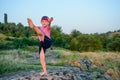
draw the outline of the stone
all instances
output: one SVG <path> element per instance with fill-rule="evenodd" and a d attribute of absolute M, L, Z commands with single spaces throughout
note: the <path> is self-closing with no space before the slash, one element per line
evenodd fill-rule
<path fill-rule="evenodd" d="M 75 75 L 66 71 L 61 71 L 59 72 L 55 72 L 49 73 L 46 75 L 41 77 L 39 74 L 39 73 L 34 74 L 30 76 L 26 76 L 18 78 L 11 79 L 14 80 L 75 80 L 74 77 Z"/>
<path fill-rule="evenodd" d="M 83 71 L 90 70 L 92 65 L 92 62 L 88 59 L 85 58 L 75 61 L 70 62 L 71 67 L 72 66 L 79 67 L 81 71 Z"/>

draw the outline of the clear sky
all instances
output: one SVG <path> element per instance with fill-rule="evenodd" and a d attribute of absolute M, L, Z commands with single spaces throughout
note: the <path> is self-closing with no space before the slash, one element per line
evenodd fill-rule
<path fill-rule="evenodd" d="M 33 21 L 35 25 L 40 25 L 40 18 L 45 15 L 50 16 L 48 17 L 53 16 L 54 18 L 54 23 L 53 21 L 52 25 L 57 25 L 61 27 L 64 33 L 69 33 L 74 29 L 78 30 L 83 33 L 102 33 L 110 31 L 112 31 L 120 29 L 120 0 L 0 0 L 0 22 L 4 22 L 3 17 L 4 19 L 4 13 L 7 13 L 8 15 L 8 22 L 15 22 L 16 24 L 20 22 L 26 26 L 28 25 L 27 22 L 27 17 L 30 17 Z"/>

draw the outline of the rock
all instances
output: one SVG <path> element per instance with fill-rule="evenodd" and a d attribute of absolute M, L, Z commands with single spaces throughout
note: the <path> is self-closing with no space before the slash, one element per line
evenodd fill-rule
<path fill-rule="evenodd" d="M 111 76 L 110 76 L 106 74 L 104 75 L 105 79 L 110 80 Z"/>
<path fill-rule="evenodd" d="M 115 73 L 113 69 L 109 69 L 104 73 L 111 76 Z"/>
<path fill-rule="evenodd" d="M 28 71 L 18 72 L 4 76 L 1 75 L 0 78 L 0 80 L 109 80 L 111 79 L 111 75 L 114 76 L 119 76 L 120 75 L 117 75 L 115 70 L 111 69 L 107 70 L 105 74 L 100 73 L 99 71 L 95 71 L 91 69 L 92 62 L 89 60 L 85 58 L 81 59 L 77 61 L 71 62 L 71 64 L 72 66 L 76 66 L 77 67 L 63 66 L 47 66 L 48 70 L 48 74 L 46 76 L 42 76 L 42 78 L 39 73 L 41 72 L 39 70 L 35 71 L 34 70 L 32 71 Z M 117 77 L 119 78 L 115 80 L 120 80 L 119 77 Z"/>
<path fill-rule="evenodd" d="M 105 75 L 108 75 L 116 79 L 116 80 L 120 80 L 120 76 L 119 71 L 115 70 L 117 69 L 110 69 L 112 68 L 108 69 L 105 73 Z"/>
<path fill-rule="evenodd" d="M 75 80 L 75 75 L 66 71 L 62 71 L 60 72 L 52 72 L 51 74 L 51 72 L 46 75 L 41 77 L 39 73 L 34 74 L 30 76 L 26 76 L 12 79 L 13 80 Z"/>
<path fill-rule="evenodd" d="M 100 72 L 89 70 L 91 71 L 82 71 L 77 67 L 55 67 L 51 66 L 53 67 L 49 68 L 48 74 L 44 76 L 40 77 L 40 71 L 28 71 L 20 72 L 9 75 L 4 76 L 2 77 L 1 75 L 0 80 L 109 80 L 112 78 L 108 75 L 102 74 Z"/>
<path fill-rule="evenodd" d="M 92 69 L 91 68 L 92 62 L 88 59 L 84 58 L 77 61 L 74 61 L 70 62 L 71 67 L 72 66 L 79 67 L 81 71 L 84 71 Z"/>
<path fill-rule="evenodd" d="M 97 67 L 101 67 L 105 65 L 99 62 L 93 62 L 92 65 L 93 63 L 92 67 L 94 68 Z"/>

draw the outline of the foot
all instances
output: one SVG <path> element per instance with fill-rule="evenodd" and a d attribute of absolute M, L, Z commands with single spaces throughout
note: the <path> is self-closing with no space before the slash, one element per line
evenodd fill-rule
<path fill-rule="evenodd" d="M 47 72 L 41 72 L 40 75 L 41 76 L 47 75 Z"/>
<path fill-rule="evenodd" d="M 27 18 L 28 23 L 31 29 L 32 28 L 34 27 L 32 20 L 29 18 Z"/>

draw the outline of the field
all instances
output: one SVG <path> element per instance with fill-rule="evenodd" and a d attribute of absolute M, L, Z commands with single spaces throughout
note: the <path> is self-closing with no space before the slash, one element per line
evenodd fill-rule
<path fill-rule="evenodd" d="M 85 58 L 89 59 L 92 63 L 92 70 L 97 71 L 98 71 L 103 74 L 107 74 L 113 77 L 112 78 L 112 79 L 119 80 L 120 76 L 120 53 L 116 52 L 82 52 L 82 53 L 74 51 L 70 51 L 65 49 L 59 48 L 53 48 L 52 50 L 50 49 L 47 51 L 45 55 L 46 57 L 47 66 L 69 66 L 73 64 L 71 63 L 80 59 Z M 19 50 L 13 49 L 15 50 L 4 50 L 0 51 L 0 73 L 1 75 L 6 74 L 12 72 L 22 71 L 37 70 L 41 70 L 41 66 L 39 62 L 39 56 L 38 52 L 24 51 L 26 50 L 17 49 Z"/>
<path fill-rule="evenodd" d="M 120 52 L 99 51 L 100 50 L 92 52 L 88 51 L 89 52 L 82 51 L 84 52 L 77 51 L 73 51 L 66 49 L 58 47 L 55 47 L 53 46 L 49 49 L 48 49 L 45 55 L 46 62 L 48 70 L 53 70 L 54 68 L 58 69 L 61 66 L 66 68 L 71 67 L 76 67 L 81 68 L 81 65 L 79 64 L 79 60 L 84 59 L 90 60 L 89 61 L 93 64 L 89 66 L 91 67 L 90 68 L 89 73 L 90 71 L 95 72 L 93 71 L 98 72 L 100 73 L 98 74 L 104 75 L 106 74 L 110 76 L 111 78 L 111 80 L 119 80 L 120 78 Z M 35 37 L 33 36 L 28 39 L 29 38 L 19 37 L 14 37 L 2 34 L 1 32 L 0 35 L 0 71 L 0 76 L 1 76 L 15 72 L 23 71 L 40 70 L 41 72 L 42 68 L 40 64 L 39 59 L 37 37 Z M 92 79 L 95 80 L 97 79 L 96 73 L 94 74 L 96 75 L 91 75 L 93 76 Z M 31 45 L 31 43 L 33 44 L 35 45 Z M 84 68 L 83 66 L 82 68 Z M 35 38 L 32 38 L 33 37 Z"/>

